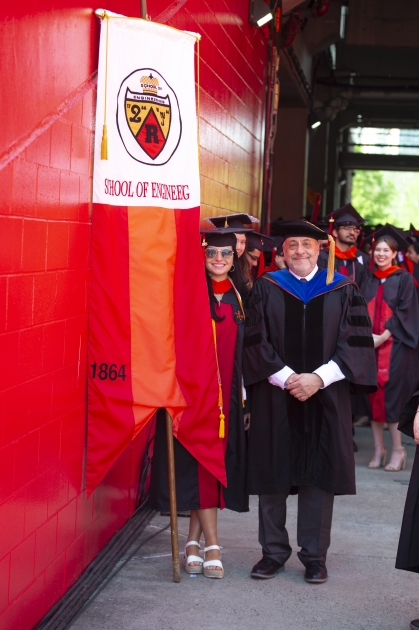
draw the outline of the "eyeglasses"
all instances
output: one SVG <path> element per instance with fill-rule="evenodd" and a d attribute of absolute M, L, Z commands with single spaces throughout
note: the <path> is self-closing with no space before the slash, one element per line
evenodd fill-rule
<path fill-rule="evenodd" d="M 247 256 L 249 256 L 250 257 L 252 261 L 257 262 L 259 261 L 260 257 L 252 255 L 250 252 L 246 252 Z"/>
<path fill-rule="evenodd" d="M 340 229 L 342 229 L 348 232 L 353 232 L 356 234 L 360 234 L 361 230 L 358 228 L 354 226 L 341 226 Z"/>
<path fill-rule="evenodd" d="M 232 255 L 233 257 L 233 250 L 229 249 L 222 249 L 220 250 L 213 247 L 207 247 L 206 251 L 205 249 L 205 254 L 206 258 L 212 259 L 216 257 L 218 252 L 219 253 L 221 254 L 222 258 L 227 259 L 229 259 Z"/>

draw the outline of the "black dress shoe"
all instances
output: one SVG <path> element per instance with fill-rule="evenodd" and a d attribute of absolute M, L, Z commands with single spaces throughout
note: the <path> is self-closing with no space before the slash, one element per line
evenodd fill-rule
<path fill-rule="evenodd" d="M 284 570 L 284 564 L 271 558 L 263 556 L 263 557 L 253 568 L 250 575 L 254 578 L 267 579 L 273 578 L 277 573 Z"/>
<path fill-rule="evenodd" d="M 304 578 L 306 582 L 314 584 L 323 583 L 327 581 L 328 577 L 327 570 L 325 566 L 316 561 L 306 564 Z"/>
<path fill-rule="evenodd" d="M 418 619 L 410 622 L 410 629 L 413 630 L 418 630 L 419 628 L 419 619 Z"/>

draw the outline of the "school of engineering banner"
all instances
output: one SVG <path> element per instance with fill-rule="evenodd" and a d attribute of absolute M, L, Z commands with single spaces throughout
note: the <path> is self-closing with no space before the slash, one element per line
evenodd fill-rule
<path fill-rule="evenodd" d="M 225 485 L 226 481 L 222 442 L 218 436 L 219 420 L 217 375 L 209 305 L 199 231 L 199 170 L 194 69 L 195 35 L 140 19 L 132 19 L 105 12 L 101 25 L 94 162 L 89 348 L 88 353 L 88 443 L 86 482 L 88 493 L 94 489 L 130 442 L 146 425 L 158 408 L 167 408 L 173 419 L 174 434 L 193 455 Z"/>

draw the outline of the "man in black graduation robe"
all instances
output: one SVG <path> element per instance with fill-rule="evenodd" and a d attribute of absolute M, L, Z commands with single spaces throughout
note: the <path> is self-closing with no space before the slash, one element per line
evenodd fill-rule
<path fill-rule="evenodd" d="M 245 325 L 244 378 L 250 404 L 248 480 L 250 494 L 259 494 L 259 537 L 264 557 L 252 570 L 252 577 L 271 578 L 281 569 L 291 553 L 286 528 L 286 499 L 290 493 L 299 492 L 298 543 L 302 548 L 298 555 L 305 568 L 305 580 L 312 583 L 326 582 L 327 576 L 325 561 L 329 546 L 334 494 L 355 494 L 355 476 L 352 434 L 350 390 L 376 391 L 376 370 L 371 325 L 365 301 L 356 285 L 348 278 L 329 270 L 318 270 L 319 240 L 328 237 L 322 230 L 305 221 L 283 222 L 282 228 L 285 239 L 283 249 L 288 269 L 266 274 L 256 282 L 248 299 L 248 311 Z"/>
<path fill-rule="evenodd" d="M 366 254 L 357 248 L 357 242 L 362 226 L 366 222 L 351 204 L 347 204 L 323 218 L 333 223 L 333 229 L 332 234 L 336 242 L 335 261 L 334 270 L 356 282 L 359 288 L 368 271 L 370 256 Z M 319 268 L 327 268 L 328 263 L 329 249 L 321 250 L 319 257 Z"/>

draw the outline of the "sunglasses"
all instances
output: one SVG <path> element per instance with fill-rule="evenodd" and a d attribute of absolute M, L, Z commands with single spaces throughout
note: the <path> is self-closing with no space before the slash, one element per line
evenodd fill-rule
<path fill-rule="evenodd" d="M 222 258 L 227 259 L 233 256 L 233 250 L 229 249 L 223 249 L 219 250 L 213 247 L 207 247 L 206 251 L 205 249 L 205 254 L 206 258 L 212 259 L 216 257 L 218 252 L 219 253 L 221 254 Z"/>

